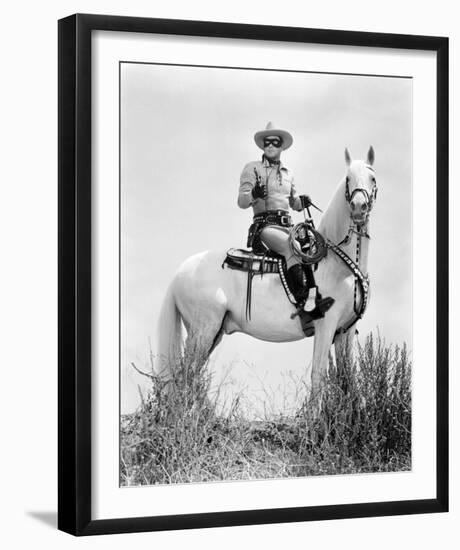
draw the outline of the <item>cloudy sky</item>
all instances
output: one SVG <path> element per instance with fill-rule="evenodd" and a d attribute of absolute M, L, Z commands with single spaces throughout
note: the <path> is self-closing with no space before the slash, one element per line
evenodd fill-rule
<path fill-rule="evenodd" d="M 244 245 L 253 211 L 238 209 L 236 202 L 241 170 L 248 161 L 259 158 L 261 152 L 253 141 L 254 132 L 264 128 L 269 120 L 293 133 L 294 144 L 281 158 L 293 171 L 298 192 L 309 194 L 317 205 L 325 206 L 345 171 L 344 148 L 348 147 L 354 158 L 363 158 L 372 143 L 376 154 L 375 166 L 379 188 L 378 201 L 372 214 L 369 271 L 371 277 L 372 297 L 364 318 L 358 326 L 361 338 L 377 328 L 388 343 L 407 343 L 411 347 L 412 329 L 412 80 L 401 78 L 158 65 L 123 63 L 121 71 L 121 348 L 122 412 L 128 412 L 138 404 L 137 384 L 145 388 L 145 380 L 130 368 L 131 361 L 141 368 L 147 368 L 150 342 L 154 354 L 157 317 L 165 291 L 180 263 L 194 253 L 209 249 L 224 249 Z M 213 355 L 211 364 L 217 384 L 225 373 L 261 411 L 269 402 L 276 410 L 285 395 L 288 406 L 296 391 L 295 378 L 303 375 L 311 360 L 313 339 L 285 344 L 270 344 L 237 334 L 226 337 Z M 303 215 L 294 212 L 294 221 L 300 221 Z"/>

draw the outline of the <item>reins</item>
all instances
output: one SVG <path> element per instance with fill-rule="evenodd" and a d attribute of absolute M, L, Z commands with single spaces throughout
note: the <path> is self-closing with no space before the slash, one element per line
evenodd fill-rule
<path fill-rule="evenodd" d="M 344 238 L 337 245 L 337 246 L 346 245 L 350 242 L 352 235 L 355 234 L 359 237 L 358 238 L 364 237 L 370 239 L 370 237 L 367 231 L 363 233 L 361 229 L 364 225 L 365 224 L 357 226 L 353 221 L 351 221 L 348 232 Z"/>

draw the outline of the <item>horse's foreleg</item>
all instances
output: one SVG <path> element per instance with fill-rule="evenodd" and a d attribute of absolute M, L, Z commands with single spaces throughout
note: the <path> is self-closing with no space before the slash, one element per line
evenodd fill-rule
<path fill-rule="evenodd" d="M 311 392 L 310 397 L 314 399 L 319 398 L 321 394 L 323 379 L 327 370 L 329 353 L 337 326 L 336 319 L 329 316 L 330 314 L 323 319 L 319 321 L 315 325 L 315 330 L 314 345 L 311 376 Z"/>
<path fill-rule="evenodd" d="M 355 335 L 355 328 L 353 327 L 345 332 L 337 335 L 334 342 L 335 348 L 336 362 L 338 370 L 343 370 L 352 358 L 353 343 Z"/>
<path fill-rule="evenodd" d="M 353 357 L 353 343 L 356 332 L 355 326 L 344 333 L 338 334 L 335 339 L 335 349 L 337 373 L 337 380 L 343 392 L 348 394 L 353 383 L 351 376 L 353 372 L 353 367 L 352 363 Z"/>

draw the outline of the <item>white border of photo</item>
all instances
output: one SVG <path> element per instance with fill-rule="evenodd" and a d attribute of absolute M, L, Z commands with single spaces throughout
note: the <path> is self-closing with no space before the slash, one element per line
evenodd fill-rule
<path fill-rule="evenodd" d="M 92 519 L 103 519 L 260 509 L 436 498 L 436 136 L 436 53 L 382 48 L 351 47 L 212 38 L 201 38 L 98 31 L 92 33 L 92 173 L 93 275 L 92 436 Z M 413 78 L 413 304 L 413 409 L 412 468 L 410 472 L 300 478 L 273 480 L 134 487 L 119 487 L 119 146 L 119 61 L 241 67 L 321 72 L 409 76 Z"/>

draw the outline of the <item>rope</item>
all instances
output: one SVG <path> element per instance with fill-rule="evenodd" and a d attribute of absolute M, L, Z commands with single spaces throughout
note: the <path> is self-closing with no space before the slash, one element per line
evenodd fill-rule
<path fill-rule="evenodd" d="M 290 249 L 295 258 L 301 263 L 305 265 L 310 265 L 318 263 L 327 253 L 326 247 L 326 243 L 323 236 L 318 232 L 307 222 L 302 222 L 295 225 L 289 232 L 289 243 Z M 314 236 L 314 242 L 316 249 L 316 253 L 307 254 L 298 249 L 296 245 L 297 239 L 296 240 L 297 234 L 302 227 L 306 232 L 310 231 Z"/>

